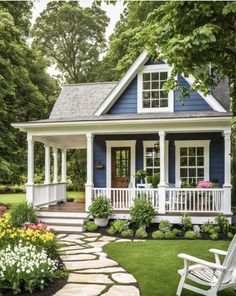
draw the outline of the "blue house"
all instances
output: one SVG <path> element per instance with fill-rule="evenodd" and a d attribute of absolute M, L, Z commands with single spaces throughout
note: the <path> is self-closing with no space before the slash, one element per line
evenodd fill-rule
<path fill-rule="evenodd" d="M 167 92 L 162 88 L 170 73 L 170 67 L 164 62 L 152 63 L 146 52 L 143 52 L 119 82 L 89 83 L 64 85 L 48 120 L 13 124 L 15 127 L 27 133 L 28 149 L 28 169 L 27 200 L 38 207 L 46 207 L 65 200 L 66 194 L 66 149 L 87 149 L 87 174 L 85 208 L 80 210 L 86 212 L 93 196 L 104 194 L 111 200 L 114 212 L 114 217 L 125 218 L 129 217 L 129 210 L 134 198 L 139 194 L 145 194 L 150 197 L 156 212 L 156 222 L 166 217 L 173 223 L 179 223 L 182 212 L 190 212 L 194 223 L 200 224 L 210 219 L 220 212 L 231 218 L 231 115 L 229 109 L 230 101 L 227 81 L 221 81 L 218 86 L 207 95 L 200 92 L 191 93 L 183 102 L 179 100 L 180 93 L 175 90 Z M 34 141 L 45 143 L 45 184 L 34 184 Z M 189 88 L 195 77 L 178 75 L 179 84 Z M 50 179 L 50 146 L 53 151 L 53 183 Z M 146 180 L 136 179 L 137 171 L 144 170 L 148 173 Z M 61 150 L 61 175 L 58 181 L 58 154 Z M 57 212 L 61 211 L 57 205 Z"/>

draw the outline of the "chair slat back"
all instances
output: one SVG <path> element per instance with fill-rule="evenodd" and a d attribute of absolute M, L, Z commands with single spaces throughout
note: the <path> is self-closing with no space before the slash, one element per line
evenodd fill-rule
<path fill-rule="evenodd" d="M 223 282 L 229 282 L 232 278 L 233 273 L 236 269 L 236 235 L 235 235 L 229 246 L 228 250 L 223 263 L 223 266 L 226 267 L 225 276 L 224 274 Z"/>

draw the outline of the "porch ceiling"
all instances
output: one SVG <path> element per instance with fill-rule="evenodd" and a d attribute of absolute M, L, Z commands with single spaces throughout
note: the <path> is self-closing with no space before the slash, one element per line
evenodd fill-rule
<path fill-rule="evenodd" d="M 84 135 L 57 135 L 53 136 L 39 136 L 33 137 L 35 141 L 50 145 L 60 148 L 73 149 L 86 149 L 86 136 Z"/>

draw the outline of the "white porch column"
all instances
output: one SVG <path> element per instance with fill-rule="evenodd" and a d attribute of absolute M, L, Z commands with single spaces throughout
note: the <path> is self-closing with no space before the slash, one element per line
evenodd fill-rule
<path fill-rule="evenodd" d="M 53 152 L 54 168 L 54 174 L 53 183 L 58 183 L 58 149 L 55 147 L 53 147 Z"/>
<path fill-rule="evenodd" d="M 92 190 L 94 185 L 93 182 L 93 134 L 89 133 L 86 134 L 87 142 L 87 181 L 85 185 L 85 191 L 86 195 L 85 201 L 86 211 L 88 211 L 88 207 L 90 206 L 92 198 Z"/>
<path fill-rule="evenodd" d="M 224 137 L 224 151 L 225 155 L 224 170 L 224 186 L 223 184 L 224 191 L 224 195 L 222 205 L 222 209 L 224 214 L 231 214 L 231 191 L 232 187 L 231 182 L 231 130 L 229 129 L 226 130 L 225 129 L 223 133 Z"/>
<path fill-rule="evenodd" d="M 45 149 L 45 177 L 44 184 L 50 184 L 50 146 L 46 144 L 44 145 Z"/>
<path fill-rule="evenodd" d="M 26 198 L 28 203 L 33 204 L 34 194 L 33 195 L 34 191 L 34 141 L 31 135 L 29 135 L 27 136 L 28 148 L 28 178 L 26 186 Z"/>
<path fill-rule="evenodd" d="M 165 131 L 159 131 L 160 150 L 160 182 L 158 186 L 159 190 L 159 213 L 165 213 L 166 196 L 166 192 L 165 169 L 166 171 L 165 164 Z"/>
<path fill-rule="evenodd" d="M 62 149 L 61 152 L 61 182 L 64 183 L 66 182 L 66 149 Z"/>

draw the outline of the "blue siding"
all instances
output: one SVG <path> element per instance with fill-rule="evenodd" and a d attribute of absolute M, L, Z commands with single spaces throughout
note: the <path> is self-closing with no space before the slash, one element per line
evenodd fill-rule
<path fill-rule="evenodd" d="M 175 112 L 184 111 L 208 111 L 212 110 L 212 109 L 200 95 L 198 92 L 193 92 L 187 97 L 182 101 L 179 100 L 180 94 L 180 92 L 175 90 L 174 93 L 174 110 Z M 190 90 L 190 86 L 186 80 L 180 75 L 178 75 L 178 79 L 180 86 L 181 87 L 185 87 Z"/>
<path fill-rule="evenodd" d="M 167 134 L 166 139 L 169 140 L 169 183 L 175 183 L 175 141 L 180 140 L 211 140 L 210 145 L 210 180 L 214 179 L 218 180 L 220 187 L 224 182 L 224 139 L 220 133 L 203 133 L 187 134 Z M 155 141 L 158 140 L 158 135 L 150 134 L 146 134 L 142 135 L 117 135 L 95 136 L 94 141 L 94 183 L 95 187 L 106 187 L 106 147 L 105 140 L 136 140 L 136 170 L 143 168 L 143 141 L 147 140 L 151 140 Z M 96 169 L 96 163 L 100 161 L 105 164 L 103 169 Z"/>
<path fill-rule="evenodd" d="M 114 104 L 108 112 L 108 114 L 136 114 L 137 112 L 137 75 L 123 93 Z"/>
<path fill-rule="evenodd" d="M 107 113 L 110 114 L 137 114 L 137 75 L 122 94 L 117 100 Z M 180 95 L 180 91 L 174 90 L 174 112 L 202 111 L 208 111 L 213 110 L 200 95 L 198 92 L 192 92 L 189 97 L 187 97 L 182 101 L 179 100 Z M 187 81 L 179 74 L 178 79 L 180 83 L 180 87 L 186 87 L 188 90 L 190 87 Z M 156 64 L 149 60 L 146 63 L 146 65 Z M 163 60 L 156 63 L 157 64 L 164 64 Z M 174 113 L 173 116 L 174 118 Z"/>
<path fill-rule="evenodd" d="M 166 138 L 169 140 L 169 183 L 175 183 L 175 145 L 174 141 L 181 140 L 211 140 L 210 145 L 210 180 L 217 179 L 220 186 L 224 183 L 224 139 L 220 133 L 200 133 L 196 134 L 168 134 Z"/>

